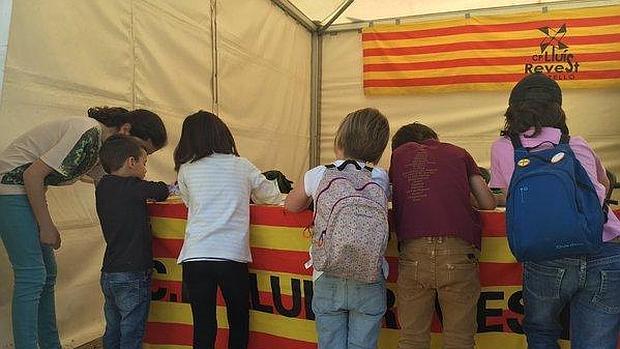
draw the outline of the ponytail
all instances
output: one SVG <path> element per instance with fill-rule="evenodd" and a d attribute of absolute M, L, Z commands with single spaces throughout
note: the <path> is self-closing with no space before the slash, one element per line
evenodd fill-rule
<path fill-rule="evenodd" d="M 106 106 L 102 107 L 95 107 L 89 108 L 87 113 L 89 117 L 94 119 L 98 121 L 107 127 L 111 127 L 120 128 L 124 124 L 129 122 L 128 110 L 124 108 L 120 107 L 109 107 Z"/>
<path fill-rule="evenodd" d="M 107 127 L 111 127 L 119 129 L 125 124 L 131 124 L 130 135 L 137 137 L 145 141 L 150 141 L 157 150 L 166 145 L 167 141 L 167 133 L 162 120 L 158 115 L 150 111 L 143 109 L 138 109 L 131 111 L 121 107 L 93 107 L 88 109 L 88 117 L 95 119 Z"/>

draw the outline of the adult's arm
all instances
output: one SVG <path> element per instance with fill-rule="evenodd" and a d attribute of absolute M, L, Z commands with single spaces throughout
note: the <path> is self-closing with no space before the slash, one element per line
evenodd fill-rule
<path fill-rule="evenodd" d="M 93 184 L 96 186 L 98 183 L 103 177 L 106 174 L 100 162 L 96 162 L 98 163 L 92 168 L 83 176 L 79 179 L 83 182 Z"/>
<path fill-rule="evenodd" d="M 31 164 L 25 171 L 23 176 L 25 189 L 35 218 L 38 224 L 40 241 L 44 244 L 53 246 L 55 250 L 60 247 L 61 241 L 59 233 L 51 218 L 46 199 L 46 189 L 44 183 L 44 178 L 54 170 L 42 161 L 38 159 Z"/>

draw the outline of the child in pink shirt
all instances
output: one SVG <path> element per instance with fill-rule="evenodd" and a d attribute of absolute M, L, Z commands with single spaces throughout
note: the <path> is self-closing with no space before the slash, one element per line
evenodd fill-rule
<path fill-rule="evenodd" d="M 615 349 L 620 328 L 620 244 L 616 243 L 620 234 L 620 221 L 610 210 L 603 232 L 604 246 L 599 254 L 539 262 L 524 262 L 523 293 L 525 312 L 523 324 L 529 348 L 559 348 L 558 342 L 562 329 L 559 320 L 560 313 L 565 306 L 570 306 L 571 316 L 571 349 L 606 348 Z M 524 147 L 536 147 L 546 142 L 559 143 L 560 135 L 569 133 L 564 112 L 561 107 L 562 97 L 559 85 L 553 80 L 542 74 L 533 74 L 525 77 L 515 86 L 510 95 L 509 106 L 505 114 L 506 121 L 502 136 L 493 143 L 491 150 L 491 176 L 490 187 L 502 189 L 503 195 L 498 201 L 504 201 L 514 168 L 514 150 L 509 137 L 518 134 Z M 602 203 L 610 184 L 600 160 L 583 138 L 571 135 L 569 145 L 577 159 L 588 174 Z"/>

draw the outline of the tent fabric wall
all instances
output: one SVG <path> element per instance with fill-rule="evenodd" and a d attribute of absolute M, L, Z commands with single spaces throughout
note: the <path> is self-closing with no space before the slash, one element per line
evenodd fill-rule
<path fill-rule="evenodd" d="M 6 58 L 6 54 L 8 45 L 8 40 L 10 24 L 10 20 L 12 7 L 12 0 L 4 0 L 0 2 L 0 99 L 2 94 L 2 84 L 4 76 L 4 66 Z"/>
<path fill-rule="evenodd" d="M 509 91 L 432 94 L 420 94 L 404 96 L 364 96 L 362 81 L 362 47 L 361 34 L 355 31 L 327 34 L 323 40 L 322 84 L 321 107 L 321 162 L 325 163 L 333 159 L 333 141 L 338 124 L 349 112 L 366 107 L 375 107 L 384 113 L 389 120 L 392 134 L 400 127 L 415 120 L 435 128 L 442 140 L 453 143 L 467 149 L 479 164 L 488 168 L 490 161 L 490 145 L 499 136 L 499 132 L 503 125 L 503 114 L 506 110 Z M 567 116 L 571 134 L 583 136 L 593 147 L 603 161 L 604 165 L 616 173 L 620 173 L 620 124 L 615 116 L 620 106 L 620 89 L 594 89 L 574 90 L 564 89 L 563 106 Z M 379 166 L 389 167 L 390 149 L 389 144 Z"/>
<path fill-rule="evenodd" d="M 218 40 L 219 111 L 233 131 L 241 156 L 248 157 L 259 168 L 264 170 L 278 169 L 291 178 L 297 178 L 308 168 L 309 146 L 310 81 L 311 34 L 276 6 L 269 2 L 261 0 L 243 1 L 244 2 L 222 1 L 217 3 Z"/>
<path fill-rule="evenodd" d="M 310 36 L 302 27 L 267 0 L 234 1 L 174 0 L 60 0 L 52 2 L 32 0 L 14 2 L 0 114 L 3 126 L 0 132 L 0 150 L 21 133 L 41 122 L 71 116 L 84 116 L 88 107 L 104 105 L 149 109 L 159 114 L 167 125 L 170 139 L 168 146 L 150 157 L 148 178 L 174 181 L 172 156 L 184 117 L 198 109 L 217 110 L 232 129 L 242 154 L 263 169 L 280 168 L 295 179 L 307 168 L 310 85 Z M 74 347 L 101 335 L 103 330 L 102 298 L 98 280 L 104 246 L 94 206 L 94 191 L 91 185 L 79 183 L 70 187 L 49 189 L 48 199 L 52 215 L 63 236 L 63 246 L 57 253 L 59 272 L 56 289 L 58 323 L 63 343 L 67 347 Z M 4 248 L 0 248 L 0 348 L 11 347 L 10 296 L 13 283 L 11 269 Z M 213 93 L 212 4 L 217 7 L 220 69 L 218 106 L 214 102 Z"/>

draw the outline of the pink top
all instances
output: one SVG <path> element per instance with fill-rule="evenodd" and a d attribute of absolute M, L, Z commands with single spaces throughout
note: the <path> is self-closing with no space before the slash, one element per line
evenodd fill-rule
<path fill-rule="evenodd" d="M 514 149 L 510 140 L 505 137 L 501 137 L 492 144 L 491 151 L 491 179 L 489 185 L 492 188 L 501 188 L 506 190 L 509 186 L 510 181 L 514 168 Z M 604 185 L 599 182 L 598 178 L 604 178 L 606 174 L 599 158 L 583 138 L 578 136 L 571 136 L 569 144 L 576 157 L 588 174 L 593 184 L 602 203 L 606 194 Z M 562 132 L 557 128 L 544 127 L 539 135 L 533 138 L 526 138 L 521 135 L 521 141 L 524 147 L 534 147 L 546 141 L 558 144 Z M 604 227 L 603 236 L 603 241 L 608 241 L 620 236 L 620 221 L 610 209 L 608 216 L 608 220 Z"/>

